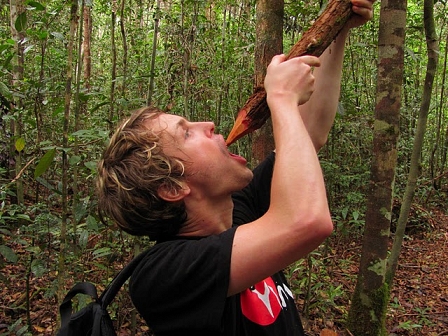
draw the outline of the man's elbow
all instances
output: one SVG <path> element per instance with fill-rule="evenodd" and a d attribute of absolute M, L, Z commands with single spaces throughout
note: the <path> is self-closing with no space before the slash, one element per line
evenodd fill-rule
<path fill-rule="evenodd" d="M 316 150 L 316 152 L 319 152 L 323 146 L 327 143 L 328 139 L 328 135 L 323 135 L 319 137 L 316 137 L 313 141 L 314 146 Z"/>
<path fill-rule="evenodd" d="M 324 239 L 328 237 L 332 234 L 334 228 L 332 218 L 331 220 L 331 216 L 327 216 L 319 225 L 319 230 L 322 237 Z"/>
<path fill-rule="evenodd" d="M 316 242 L 320 243 L 324 241 L 327 237 L 331 235 L 333 231 L 333 223 L 330 215 L 317 215 L 315 216 L 310 216 L 308 221 L 304 228 L 306 232 L 310 235 L 309 239 Z"/>

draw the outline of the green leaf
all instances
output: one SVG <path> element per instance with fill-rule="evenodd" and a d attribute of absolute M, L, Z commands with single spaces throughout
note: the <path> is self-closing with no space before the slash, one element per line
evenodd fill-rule
<path fill-rule="evenodd" d="M 87 211 L 85 205 L 80 202 L 75 206 L 74 211 L 74 215 L 76 223 L 79 223 L 86 214 Z"/>
<path fill-rule="evenodd" d="M 27 22 L 27 19 L 26 12 L 23 12 L 19 14 L 15 22 L 15 29 L 19 32 L 21 32 L 25 30 Z"/>
<path fill-rule="evenodd" d="M 38 278 L 42 277 L 42 276 L 48 272 L 48 270 L 45 265 L 43 261 L 40 259 L 34 259 L 32 262 L 31 266 L 31 270 L 34 275 Z"/>
<path fill-rule="evenodd" d="M 87 228 L 90 230 L 94 230 L 92 231 L 98 232 L 99 229 L 98 224 L 96 220 L 93 216 L 89 215 L 86 220 Z"/>
<path fill-rule="evenodd" d="M 34 1 L 28 1 L 27 4 L 29 7 L 35 8 L 34 9 L 42 11 L 45 10 L 45 5 L 44 7 L 41 3 Z"/>
<path fill-rule="evenodd" d="M 52 117 L 56 117 L 60 115 L 64 112 L 64 106 L 61 106 L 57 108 L 53 111 L 52 116 Z"/>
<path fill-rule="evenodd" d="M 17 214 L 16 217 L 17 219 L 28 220 L 26 221 L 31 221 L 30 217 L 28 215 L 24 214 Z"/>
<path fill-rule="evenodd" d="M 11 236 L 12 234 L 9 230 L 4 228 L 0 228 L 0 232 L 1 234 Z"/>
<path fill-rule="evenodd" d="M 80 139 L 94 140 L 99 139 L 107 139 L 108 135 L 108 132 L 104 130 L 98 129 L 82 129 L 84 130 L 79 130 L 71 134 L 72 136 L 77 137 Z"/>
<path fill-rule="evenodd" d="M 19 152 L 21 152 L 25 147 L 25 140 L 21 137 L 17 139 L 15 143 L 15 149 Z"/>
<path fill-rule="evenodd" d="M 58 32 L 51 32 L 51 35 L 55 37 L 57 39 L 61 41 L 65 41 L 65 39 L 64 35 Z"/>
<path fill-rule="evenodd" d="M 93 257 L 94 259 L 105 256 L 110 255 L 112 253 L 110 248 L 108 247 L 104 247 L 93 251 Z"/>
<path fill-rule="evenodd" d="M 85 249 L 87 245 L 89 236 L 89 234 L 88 230 L 82 230 L 79 234 L 79 246 L 83 249 Z"/>
<path fill-rule="evenodd" d="M 24 51 L 23 53 L 26 54 L 27 53 L 34 48 L 34 45 L 29 45 L 31 46 L 27 46 Z"/>
<path fill-rule="evenodd" d="M 107 105 L 110 103 L 108 101 L 100 103 L 93 107 L 93 110 L 92 108 L 91 113 L 94 112 L 98 111 L 97 110 L 103 106 Z"/>
<path fill-rule="evenodd" d="M 98 165 L 97 161 L 90 161 L 85 163 L 85 167 L 86 167 L 92 171 L 90 172 L 96 172 L 97 168 L 97 163 Z"/>
<path fill-rule="evenodd" d="M 49 167 L 53 161 L 56 153 L 56 148 L 51 148 L 53 149 L 48 150 L 40 160 L 34 171 L 34 178 L 37 178 L 41 176 Z"/>
<path fill-rule="evenodd" d="M 74 155 L 70 157 L 69 162 L 70 165 L 73 166 L 80 162 L 81 160 L 81 156 L 75 155 Z"/>
<path fill-rule="evenodd" d="M 6 260 L 10 262 L 15 263 L 17 262 L 18 258 L 14 251 L 10 248 L 9 247 L 4 245 L 0 245 L 0 253 Z"/>
<path fill-rule="evenodd" d="M 48 38 L 48 31 L 39 31 L 37 34 L 37 35 L 40 40 L 44 40 Z"/>
<path fill-rule="evenodd" d="M 8 87 L 2 82 L 0 82 L 0 94 L 5 97 L 10 99 L 12 98 L 12 94 Z"/>

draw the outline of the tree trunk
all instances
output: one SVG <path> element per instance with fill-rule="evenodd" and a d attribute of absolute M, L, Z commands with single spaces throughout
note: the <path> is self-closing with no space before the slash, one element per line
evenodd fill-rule
<path fill-rule="evenodd" d="M 181 1 L 182 7 L 182 33 L 184 42 L 183 45 L 183 103 L 184 117 L 189 120 L 193 118 L 192 114 L 192 110 L 190 107 L 190 87 L 193 80 L 190 75 L 192 67 L 191 66 L 192 52 L 193 54 L 196 31 L 196 27 L 199 8 L 198 7 L 198 2 L 193 2 L 193 13 L 188 8 L 189 2 Z M 190 24 L 187 32 L 185 32 L 185 28 L 186 23 L 185 21 L 186 17 L 191 17 L 191 24 Z"/>
<path fill-rule="evenodd" d="M 225 51 L 227 42 L 226 39 L 227 33 L 226 35 L 227 25 L 227 9 L 228 8 L 224 7 L 223 12 L 223 17 L 221 33 L 221 57 L 220 70 L 220 74 L 222 85 L 222 90 L 219 91 L 216 114 L 217 126 L 221 124 L 222 113 L 223 107 L 223 103 L 226 98 L 228 91 L 229 86 L 228 81 L 226 70 L 226 62 Z M 213 14 L 212 5 L 210 5 L 210 20 L 213 22 L 215 18 Z"/>
<path fill-rule="evenodd" d="M 284 6 L 284 0 L 258 0 L 256 10 L 256 34 L 255 57 L 255 71 L 254 86 L 259 87 L 263 86 L 265 76 L 267 67 L 274 56 L 283 52 L 283 28 Z M 255 166 L 265 158 L 275 147 L 273 136 L 272 124 L 269 120 L 259 131 L 255 133 L 252 148 L 253 167 Z"/>
<path fill-rule="evenodd" d="M 125 24 L 125 15 L 124 11 L 125 5 L 125 0 L 121 0 L 120 15 L 120 30 L 122 39 L 123 49 L 123 59 L 122 63 L 123 63 L 121 89 L 121 93 L 122 97 L 121 98 L 125 99 L 126 93 L 127 80 L 127 76 L 128 66 L 127 67 L 128 59 L 128 47 L 126 35 Z M 121 115 L 120 114 L 120 119 L 125 116 Z"/>
<path fill-rule="evenodd" d="M 85 103 L 82 102 L 80 98 L 81 84 L 83 62 L 82 51 L 83 39 L 84 33 L 83 35 L 84 23 L 79 25 L 78 41 L 77 62 L 75 78 L 75 96 L 74 103 L 75 101 L 74 116 L 74 130 L 75 132 L 81 129 L 81 120 L 83 105 L 85 109 Z M 79 179 L 79 167 L 76 163 L 72 168 L 72 187 L 73 195 L 71 207 L 72 207 L 72 213 L 75 214 L 71 219 L 72 220 L 73 236 L 73 251 L 76 255 L 77 249 L 77 219 L 76 212 L 78 208 L 79 198 L 80 200 L 78 183 Z M 78 138 L 75 136 L 73 148 L 73 157 L 79 157 L 79 147 Z M 81 6 L 80 13 L 84 13 L 85 5 L 85 1 L 81 0 Z"/>
<path fill-rule="evenodd" d="M 24 45 L 22 42 L 25 37 L 25 29 L 24 22 L 27 20 L 23 20 L 26 14 L 23 0 L 10 0 L 10 25 L 11 35 L 14 41 L 15 54 L 12 62 L 13 66 L 12 75 L 12 86 L 17 92 L 21 92 L 21 87 L 24 75 Z M 11 133 L 15 136 L 11 137 L 10 150 L 10 158 L 14 157 L 14 164 L 9 163 L 10 178 L 14 180 L 16 176 L 19 176 L 22 166 L 22 146 L 17 146 L 17 141 L 22 141 L 22 127 L 21 112 L 24 104 L 21 97 L 14 98 L 12 109 L 16 109 L 19 111 L 16 118 L 11 118 L 10 125 Z M 23 204 L 24 200 L 23 183 L 22 179 L 18 178 L 16 181 L 15 199 L 12 199 L 12 203 Z"/>
<path fill-rule="evenodd" d="M 62 212 L 60 236 L 60 251 L 58 261 L 58 299 L 61 303 L 64 297 L 66 277 L 65 260 L 67 249 L 67 225 L 69 213 L 68 204 L 68 179 L 69 169 L 68 156 L 66 151 L 62 149 L 62 179 L 61 202 Z M 67 48 L 67 56 L 66 75 L 65 92 L 64 115 L 62 141 L 62 148 L 69 148 L 69 133 L 71 106 L 72 90 L 73 63 L 74 45 L 78 19 L 78 0 L 73 0 L 71 5 L 70 22 L 70 27 Z"/>
<path fill-rule="evenodd" d="M 92 21 L 91 6 L 85 4 L 84 8 L 83 19 L 83 26 L 84 24 L 83 33 L 83 47 L 82 45 L 83 53 L 83 74 L 84 86 L 87 92 L 91 91 L 90 90 L 90 86 L 91 70 L 92 69 L 91 62 L 91 43 Z"/>
<path fill-rule="evenodd" d="M 387 285 L 391 288 L 396 269 L 407 222 L 414 194 L 419 173 L 420 161 L 429 110 L 434 79 L 437 69 L 439 49 L 438 42 L 435 30 L 434 15 L 434 0 L 424 0 L 424 21 L 426 40 L 428 55 L 427 71 L 423 91 L 423 97 L 419 113 L 414 141 L 408 180 L 397 224 L 397 228 L 393 245 L 389 259 L 386 277 Z"/>
<path fill-rule="evenodd" d="M 448 47 L 445 47 L 444 59 L 444 63 L 442 71 L 442 77 L 441 90 L 439 102 L 439 110 L 438 112 L 441 119 L 444 115 L 444 111 L 445 93 L 447 72 L 448 58 Z M 446 160 L 448 147 L 448 126 L 447 124 L 444 136 L 445 140 L 441 147 L 442 147 L 441 153 L 439 159 L 433 159 L 437 162 L 439 162 L 438 169 L 439 174 L 444 172 L 446 164 Z M 441 184 L 441 179 L 436 179 L 433 184 L 435 188 L 440 188 Z M 442 122 L 438 127 L 438 134 L 441 132 Z M 445 46 L 448 46 L 448 33 L 445 42 Z M 441 140 L 437 139 L 436 144 L 440 144 Z M 433 177 L 435 179 L 436 175 L 435 173 Z"/>
<path fill-rule="evenodd" d="M 117 53 L 115 41 L 115 32 L 116 10 L 116 0 L 112 1 L 111 24 L 111 48 L 112 58 L 111 73 L 110 96 L 109 119 L 109 130 L 112 135 L 114 129 L 114 125 L 115 103 L 115 91 L 117 59 Z"/>
<path fill-rule="evenodd" d="M 385 319 L 389 296 L 389 291 L 385 278 L 393 194 L 395 169 L 397 160 L 397 146 L 399 131 L 399 121 L 404 61 L 404 45 L 406 18 L 406 1 L 400 0 L 391 0 L 381 2 L 379 38 L 379 57 L 376 99 L 372 161 L 370 187 L 368 191 L 366 220 L 361 259 L 357 282 L 348 317 L 348 328 L 356 336 L 385 335 Z"/>
<path fill-rule="evenodd" d="M 154 32 L 151 56 L 150 73 L 149 83 L 146 104 L 148 106 L 150 106 L 152 102 L 152 98 L 154 89 L 155 71 L 155 61 L 157 49 L 158 32 L 160 17 L 160 0 L 157 0 L 156 5 L 156 11 L 154 21 Z"/>

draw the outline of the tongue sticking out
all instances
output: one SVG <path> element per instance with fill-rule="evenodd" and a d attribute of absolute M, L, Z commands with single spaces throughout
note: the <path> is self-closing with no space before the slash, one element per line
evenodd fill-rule
<path fill-rule="evenodd" d="M 231 153 L 229 153 L 231 157 L 237 161 L 238 161 L 245 165 L 246 163 L 247 165 L 247 161 L 244 157 Z"/>

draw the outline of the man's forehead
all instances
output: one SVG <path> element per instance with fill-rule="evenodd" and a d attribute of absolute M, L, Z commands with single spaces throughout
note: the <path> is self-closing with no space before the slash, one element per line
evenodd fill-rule
<path fill-rule="evenodd" d="M 173 129 L 174 129 L 180 126 L 184 126 L 186 124 L 187 120 L 184 118 L 180 116 L 172 114 L 168 114 L 164 113 L 159 115 L 155 118 L 148 121 L 150 126 L 153 128 L 159 128 L 160 130 Z"/>
<path fill-rule="evenodd" d="M 169 114 L 164 113 L 157 116 L 158 117 L 147 121 L 146 126 L 153 132 L 157 134 L 161 137 L 162 143 L 169 144 L 178 143 L 178 139 L 180 135 L 179 130 L 182 130 L 187 122 L 185 118 L 177 115 Z"/>

